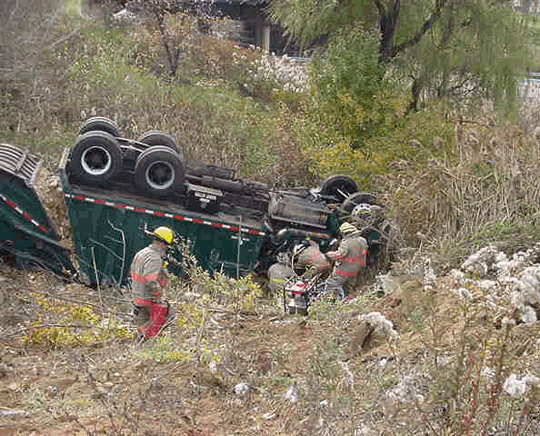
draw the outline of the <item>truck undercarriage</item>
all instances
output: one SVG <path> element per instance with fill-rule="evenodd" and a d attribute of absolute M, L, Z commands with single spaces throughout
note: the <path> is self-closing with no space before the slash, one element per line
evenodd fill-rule
<path fill-rule="evenodd" d="M 185 161 L 173 138 L 163 132 L 149 131 L 137 140 L 122 138 L 116 125 L 108 118 L 94 117 L 83 123 L 73 146 L 65 149 L 58 170 L 58 174 L 72 228 L 73 252 L 59 244 L 54 228 L 35 191 L 34 186 L 41 162 L 13 146 L 0 145 L 0 231 L 2 241 L 0 252 L 11 255 L 20 260 L 39 264 L 58 273 L 76 270 L 87 284 L 110 282 L 119 285 L 125 284 L 131 259 L 136 252 L 150 241 L 142 229 L 166 225 L 172 228 L 204 269 L 236 276 L 250 272 L 265 273 L 280 252 L 291 250 L 295 243 L 308 238 L 324 244 L 337 235 L 340 223 L 347 220 L 364 227 L 363 232 L 370 245 L 377 249 L 387 245 L 391 225 L 383 217 L 370 211 L 381 210 L 372 194 L 358 192 L 356 184 L 349 176 L 332 175 L 315 188 L 275 189 L 266 184 L 236 178 L 234 170 L 203 163 Z M 372 221 L 365 227 L 367 216 Z"/>

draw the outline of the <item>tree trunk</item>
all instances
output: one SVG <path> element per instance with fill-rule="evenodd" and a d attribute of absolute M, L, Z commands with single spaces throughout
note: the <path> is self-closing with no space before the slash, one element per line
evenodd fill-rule
<path fill-rule="evenodd" d="M 400 10 L 400 0 L 394 0 L 391 10 L 387 11 L 384 6 L 380 2 L 379 0 L 375 0 L 375 3 L 379 11 L 379 26 L 381 34 L 381 41 L 379 47 L 379 62 L 384 63 L 388 62 L 392 59 L 394 50 L 392 41 Z"/>
<path fill-rule="evenodd" d="M 422 88 L 422 83 L 423 81 L 421 77 L 413 78 L 413 82 L 411 88 L 412 98 L 407 108 L 407 113 L 414 112 L 418 111 L 419 105 L 420 95 Z"/>

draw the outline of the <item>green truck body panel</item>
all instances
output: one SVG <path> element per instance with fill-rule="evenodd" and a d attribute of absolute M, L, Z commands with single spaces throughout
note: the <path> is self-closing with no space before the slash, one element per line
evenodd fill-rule
<path fill-rule="evenodd" d="M 35 183 L 41 169 L 41 161 L 13 146 L 2 144 L 0 148 L 0 251 L 13 257 L 14 261 L 22 266 L 32 264 L 37 265 L 60 274 L 72 273 L 74 269 L 70 259 L 70 253 L 69 249 L 60 244 L 55 230 L 35 189 Z"/>
<path fill-rule="evenodd" d="M 59 168 L 60 181 L 65 198 L 73 235 L 73 245 L 79 272 L 84 281 L 90 284 L 103 283 L 126 284 L 131 262 L 136 252 L 151 242 L 151 238 L 140 229 L 145 227 L 150 230 L 162 225 L 168 226 L 183 239 L 201 267 L 210 272 L 221 271 L 230 276 L 237 276 L 252 270 L 258 258 L 265 233 L 258 222 L 242 222 L 234 211 L 212 215 L 189 211 L 179 205 L 160 200 L 144 199 L 123 192 L 76 186 L 69 183 L 65 173 L 65 156 Z"/>

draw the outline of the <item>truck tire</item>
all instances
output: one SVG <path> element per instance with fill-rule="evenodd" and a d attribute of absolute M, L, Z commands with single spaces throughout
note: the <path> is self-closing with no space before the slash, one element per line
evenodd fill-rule
<path fill-rule="evenodd" d="M 108 133 L 103 131 L 89 131 L 78 138 L 71 152 L 70 167 L 71 173 L 78 178 L 90 184 L 102 184 L 108 181 L 117 175 L 122 165 L 122 155 L 120 147 L 115 137 Z"/>
<path fill-rule="evenodd" d="M 135 165 L 135 184 L 142 194 L 150 196 L 167 197 L 183 186 L 185 173 L 183 164 L 179 156 L 176 152 L 165 146 L 152 146 L 139 155 Z"/>
<path fill-rule="evenodd" d="M 111 120 L 105 117 L 92 117 L 87 120 L 83 123 L 79 129 L 79 136 L 91 131 L 101 131 L 106 132 L 115 137 L 119 137 L 119 130 L 117 125 Z"/>
<path fill-rule="evenodd" d="M 176 143 L 172 137 L 160 131 L 148 131 L 141 136 L 138 140 L 140 142 L 146 144 L 150 146 L 164 146 L 170 148 L 179 154 L 180 158 L 182 159 L 179 149 Z"/>
<path fill-rule="evenodd" d="M 356 183 L 349 176 L 343 175 L 332 175 L 327 178 L 321 183 L 320 188 L 320 195 L 327 197 L 334 197 L 338 203 L 342 203 L 349 195 L 358 191 Z"/>
<path fill-rule="evenodd" d="M 377 204 L 377 199 L 373 194 L 361 192 L 356 192 L 349 195 L 343 202 L 340 209 L 344 212 L 351 214 L 355 208 L 362 204 L 375 205 Z"/>

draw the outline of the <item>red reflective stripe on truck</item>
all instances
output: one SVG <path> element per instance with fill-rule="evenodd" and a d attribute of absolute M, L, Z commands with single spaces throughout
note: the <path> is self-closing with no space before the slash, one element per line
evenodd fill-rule
<path fill-rule="evenodd" d="M 230 225 L 221 223 L 208 221 L 198 218 L 194 218 L 157 211 L 123 204 L 119 204 L 103 200 L 77 195 L 65 194 L 66 198 L 71 198 L 75 200 L 108 205 L 117 208 L 131 210 L 156 216 L 172 218 L 176 220 L 196 223 L 230 230 L 236 232 L 241 231 L 250 234 L 264 236 L 265 233 L 253 228 L 241 228 L 238 226 Z"/>
<path fill-rule="evenodd" d="M 30 214 L 22 210 L 18 205 L 1 194 L 0 195 L 0 199 L 22 216 L 25 219 L 30 222 L 34 225 L 40 230 L 45 233 L 48 233 L 49 231 L 45 226 L 41 224 L 30 216 Z"/>

